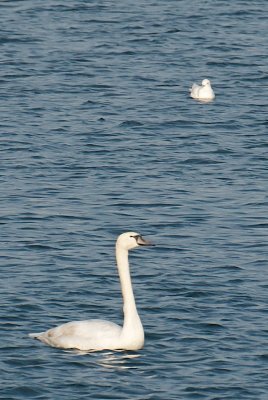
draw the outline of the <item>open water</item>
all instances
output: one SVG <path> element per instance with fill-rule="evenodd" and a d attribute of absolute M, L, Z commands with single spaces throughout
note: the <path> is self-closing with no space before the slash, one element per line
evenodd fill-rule
<path fill-rule="evenodd" d="M 70 0 L 13 0 L 0 2 L 1 21 L 0 28 L 1 149 L 0 170 L 1 196 L 1 341 L 1 400 L 115 399 L 142 400 L 224 400 L 268 400 L 268 141 L 267 137 L 268 37 L 267 21 L 268 5 L 267 0 L 139 0 L 100 1 Z M 155 248 L 137 250 L 131 253 L 132 276 L 137 304 L 146 334 L 145 348 L 137 352 L 97 352 L 83 355 L 51 348 L 29 338 L 27 333 L 43 330 L 66 321 L 95 318 L 122 322 L 122 302 L 114 258 L 114 245 L 117 235 L 128 230 L 138 231 L 155 243 Z M 198 82 L 209 77 L 216 95 L 215 101 L 203 104 L 189 98 L 188 89 L 194 81 Z"/>

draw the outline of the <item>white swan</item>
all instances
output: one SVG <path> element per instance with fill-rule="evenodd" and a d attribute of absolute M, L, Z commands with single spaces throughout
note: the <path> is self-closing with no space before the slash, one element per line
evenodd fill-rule
<path fill-rule="evenodd" d="M 195 99 L 203 101 L 210 101 L 214 99 L 215 97 L 215 95 L 210 82 L 208 79 L 204 79 L 202 82 L 201 86 L 194 83 L 193 84 L 190 90 L 190 96 Z"/>
<path fill-rule="evenodd" d="M 137 311 L 131 281 L 128 258 L 128 251 L 137 247 L 151 245 L 151 243 L 143 239 L 141 235 L 135 232 L 126 232 L 119 236 L 116 243 L 116 257 L 121 286 L 123 301 L 124 322 L 122 327 L 114 323 L 103 320 L 94 320 L 76 321 L 67 323 L 40 333 L 33 333 L 28 336 L 39 340 L 48 345 L 59 348 L 68 349 L 75 349 L 87 351 L 92 350 L 114 350 L 118 349 L 133 350 L 137 350 L 143 347 L 144 341 L 144 333 L 142 324 Z"/>

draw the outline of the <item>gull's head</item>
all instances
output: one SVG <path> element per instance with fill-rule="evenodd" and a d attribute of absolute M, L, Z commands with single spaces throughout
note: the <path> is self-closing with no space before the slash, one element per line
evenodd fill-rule
<path fill-rule="evenodd" d="M 206 79 L 205 78 L 202 82 L 202 86 L 210 85 L 210 80 Z"/>
<path fill-rule="evenodd" d="M 117 240 L 116 245 L 118 247 L 125 248 L 123 249 L 129 250 L 133 249 L 137 247 L 148 246 L 152 245 L 149 241 L 145 240 L 139 233 L 133 232 L 127 232 L 120 235 Z"/>

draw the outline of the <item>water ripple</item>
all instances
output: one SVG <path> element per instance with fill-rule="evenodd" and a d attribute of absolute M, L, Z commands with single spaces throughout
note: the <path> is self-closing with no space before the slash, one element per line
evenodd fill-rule
<path fill-rule="evenodd" d="M 2 330 L 1 343 L 1 399 L 131 399 L 135 400 L 220 399 L 266 400 L 267 396 L 267 190 L 267 23 L 266 14 L 267 4 L 264 0 L 225 2 L 160 1 L 88 2 L 82 0 L 34 2 L 16 0 L 1 3 L 2 13 L 0 33 L 1 55 L 1 154 L 0 177 L 2 195 L 0 200 L 2 300 L 0 318 Z M 28 333 L 76 319 L 103 318 L 122 324 L 122 302 L 114 258 L 114 242 L 117 234 L 131 228 L 151 237 L 156 246 L 152 251 L 131 253 L 132 275 L 137 304 L 146 334 L 145 348 L 138 352 L 74 352 L 50 348 L 28 338 Z M 202 104 L 190 99 L 188 90 L 192 83 L 207 77 L 211 79 L 216 93 L 215 102 Z"/>

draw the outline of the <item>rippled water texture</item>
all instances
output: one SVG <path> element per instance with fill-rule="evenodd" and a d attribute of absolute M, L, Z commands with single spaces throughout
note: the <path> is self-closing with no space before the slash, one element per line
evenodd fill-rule
<path fill-rule="evenodd" d="M 13 0 L 1 2 L 0 46 L 1 88 L 1 158 L 0 171 L 1 193 L 1 399 L 71 400 L 92 399 L 164 400 L 193 399 L 267 400 L 268 386 L 267 242 L 268 188 L 267 93 L 268 78 L 267 55 L 267 1 L 176 0 L 106 1 Z M 122 302 L 114 258 L 114 243 L 117 235 L 127 230 L 136 230 L 157 244 L 155 248 L 134 251 L 131 255 L 132 276 L 136 300 L 146 334 L 145 348 L 137 352 L 104 352 L 85 354 L 54 349 L 28 338 L 27 334 L 69 321 L 99 317 L 122 323 Z M 203 78 L 210 79 L 216 95 L 215 101 L 204 105 L 190 98 L 188 90 L 194 81 L 200 83 Z"/>

